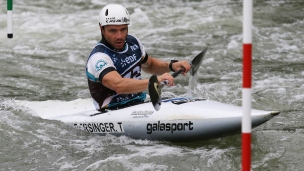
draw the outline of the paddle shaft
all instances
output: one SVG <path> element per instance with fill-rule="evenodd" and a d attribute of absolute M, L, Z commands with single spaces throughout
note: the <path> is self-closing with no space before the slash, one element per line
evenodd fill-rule
<path fill-rule="evenodd" d="M 207 46 L 202 52 L 195 57 L 193 59 L 190 64 L 191 66 L 190 74 L 193 76 L 194 76 L 198 69 L 201 63 L 206 52 L 208 48 Z M 172 78 L 173 76 L 174 78 L 181 74 L 184 70 L 184 68 L 181 69 L 177 71 L 172 74 Z"/>
<path fill-rule="evenodd" d="M 176 78 L 177 76 L 181 74 L 184 70 L 185 69 L 181 69 L 177 71 L 172 74 L 172 77 Z"/>
<path fill-rule="evenodd" d="M 185 70 L 183 69 L 181 69 L 177 71 L 172 74 L 171 76 L 175 78 L 179 75 Z M 160 83 L 161 84 L 161 88 L 162 87 L 170 82 L 167 81 L 169 80 L 166 80 Z"/>

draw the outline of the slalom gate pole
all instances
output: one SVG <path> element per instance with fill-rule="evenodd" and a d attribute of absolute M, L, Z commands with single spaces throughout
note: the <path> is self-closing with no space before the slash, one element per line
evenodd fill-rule
<path fill-rule="evenodd" d="M 13 0 L 7 0 L 7 37 L 9 38 L 13 38 L 12 23 L 13 7 Z"/>
<path fill-rule="evenodd" d="M 243 115 L 242 120 L 242 171 L 251 171 L 251 127 L 252 129 L 251 120 L 251 94 L 252 60 L 252 16 L 253 10 L 252 8 L 253 4 L 252 0 L 243 0 L 243 77 L 242 100 Z"/>

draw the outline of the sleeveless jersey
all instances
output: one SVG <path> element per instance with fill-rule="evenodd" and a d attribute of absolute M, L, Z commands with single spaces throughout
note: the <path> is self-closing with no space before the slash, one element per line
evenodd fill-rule
<path fill-rule="evenodd" d="M 141 79 L 141 65 L 146 53 L 143 46 L 139 40 L 135 36 L 128 35 L 126 39 L 125 47 L 123 51 L 117 52 L 111 49 L 104 44 L 100 43 L 97 44 L 90 54 L 86 66 L 86 73 L 88 80 L 88 84 L 91 95 L 96 108 L 98 111 L 102 108 L 109 108 L 118 106 L 123 105 L 130 102 L 144 101 L 146 97 L 146 93 L 144 92 L 129 94 L 118 94 L 114 91 L 104 86 L 101 81 L 104 75 L 110 72 L 115 70 L 124 78 Z"/>

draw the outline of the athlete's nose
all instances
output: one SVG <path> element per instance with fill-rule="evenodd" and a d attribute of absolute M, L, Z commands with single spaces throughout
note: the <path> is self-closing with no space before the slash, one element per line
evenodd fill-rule
<path fill-rule="evenodd" d="M 123 33 L 120 31 L 118 31 L 116 35 L 117 40 L 118 39 L 121 39 L 123 37 Z"/>

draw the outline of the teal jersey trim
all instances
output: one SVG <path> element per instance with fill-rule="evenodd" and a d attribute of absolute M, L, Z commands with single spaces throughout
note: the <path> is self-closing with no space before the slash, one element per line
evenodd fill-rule
<path fill-rule="evenodd" d="M 86 74 L 88 78 L 92 81 L 97 82 L 99 82 L 98 78 L 94 78 L 96 77 L 90 73 L 86 70 Z"/>
<path fill-rule="evenodd" d="M 146 99 L 146 93 L 144 92 L 142 92 L 141 95 L 129 100 L 124 101 L 117 103 L 109 103 L 108 106 L 110 108 L 112 107 L 124 105 L 130 102 L 143 101 Z"/>

